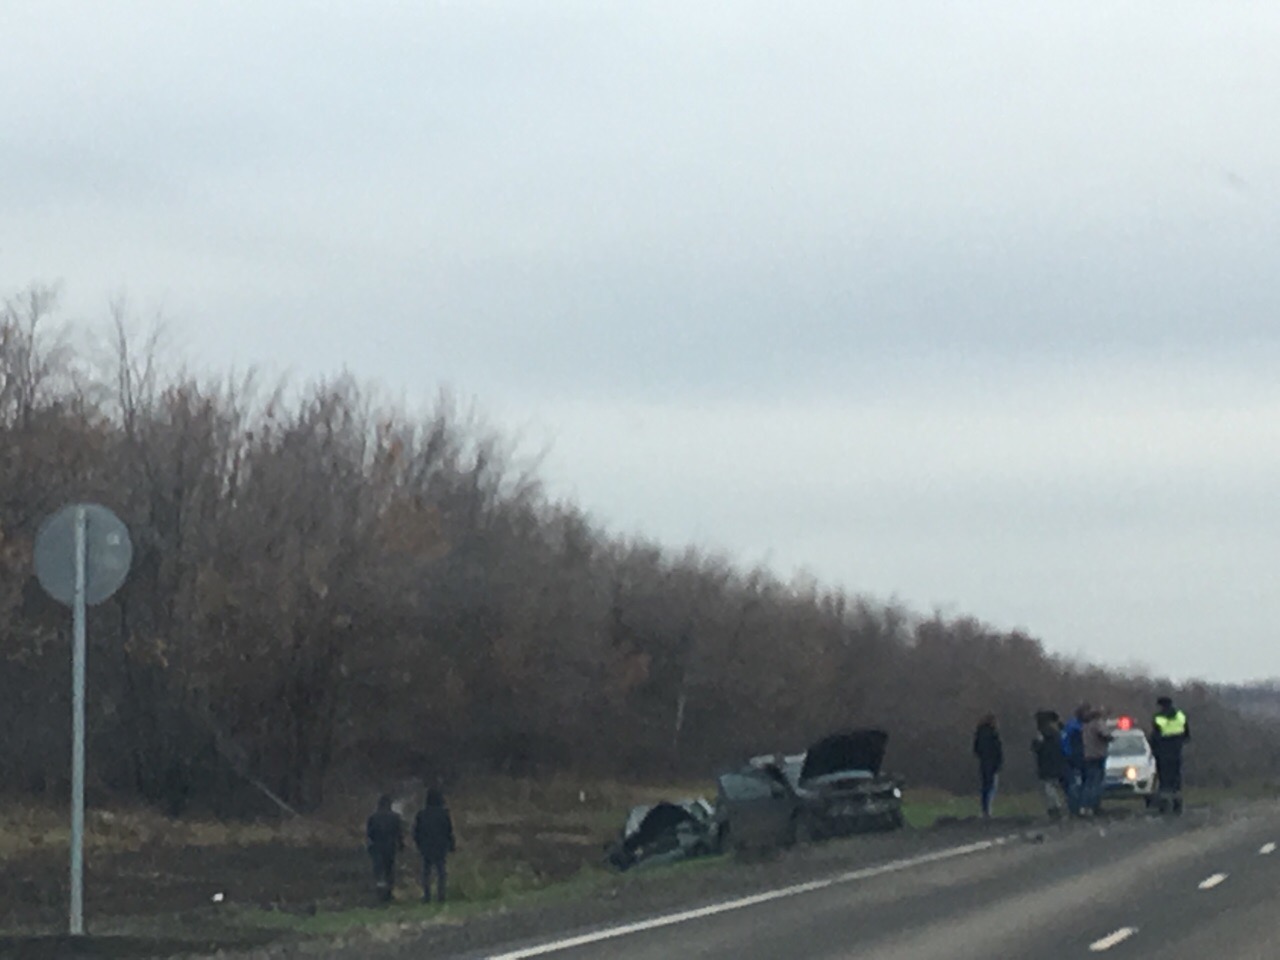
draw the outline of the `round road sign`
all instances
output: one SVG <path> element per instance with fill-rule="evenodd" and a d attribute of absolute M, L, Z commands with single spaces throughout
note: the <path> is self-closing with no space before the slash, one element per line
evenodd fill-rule
<path fill-rule="evenodd" d="M 87 605 L 97 605 L 112 596 L 124 582 L 132 562 L 132 545 L 127 528 L 111 510 L 96 504 L 70 504 L 45 520 L 36 538 L 34 556 L 37 578 L 44 589 L 56 600 L 67 605 L 74 604 L 75 586 L 75 529 L 77 508 L 83 506 L 85 512 L 85 601 Z"/>

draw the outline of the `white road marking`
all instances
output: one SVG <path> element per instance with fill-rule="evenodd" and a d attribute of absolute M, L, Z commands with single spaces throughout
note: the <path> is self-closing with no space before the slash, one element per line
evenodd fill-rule
<path fill-rule="evenodd" d="M 1013 835 L 992 839 L 847 872 L 823 879 L 794 885 L 704 907 L 655 917 L 500 954 L 491 954 L 488 960 L 525 960 L 646 931 L 696 920 L 777 900 L 876 877 L 995 848 L 1016 839 Z"/>
<path fill-rule="evenodd" d="M 1088 949 L 1092 952 L 1104 952 L 1127 940 L 1138 932 L 1136 927 L 1124 927 L 1092 943 Z"/>
<path fill-rule="evenodd" d="M 1273 842 L 1268 842 L 1261 847 L 1258 851 L 1260 855 L 1269 855 L 1275 852 L 1277 848 L 1277 844 Z"/>
<path fill-rule="evenodd" d="M 1199 883 L 1199 890 L 1209 890 L 1219 885 L 1227 879 L 1228 874 L 1222 873 L 1215 873 Z"/>

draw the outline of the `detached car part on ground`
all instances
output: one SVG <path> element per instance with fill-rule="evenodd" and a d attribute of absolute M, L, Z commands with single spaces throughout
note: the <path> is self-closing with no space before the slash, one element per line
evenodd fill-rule
<path fill-rule="evenodd" d="M 699 798 L 673 802 L 663 801 L 650 806 L 637 806 L 631 810 L 618 840 L 606 846 L 606 858 L 611 866 L 622 871 L 638 866 L 649 866 L 718 853 L 721 849 L 720 835 L 721 825 L 712 806 L 704 799 Z"/>
<path fill-rule="evenodd" d="M 813 744 L 805 753 L 788 756 L 763 756 L 754 758 L 742 769 L 719 777 L 716 812 L 722 825 L 720 839 L 738 848 L 758 848 L 814 841 L 866 831 L 898 829 L 904 825 L 901 779 L 881 772 L 888 735 L 880 730 L 858 730 L 833 734 Z"/>

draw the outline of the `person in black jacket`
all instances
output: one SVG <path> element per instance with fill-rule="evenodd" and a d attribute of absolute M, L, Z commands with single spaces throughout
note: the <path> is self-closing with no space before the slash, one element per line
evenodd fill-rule
<path fill-rule="evenodd" d="M 393 809 L 391 796 L 384 795 L 379 798 L 376 811 L 368 818 L 366 827 L 367 849 L 372 862 L 377 896 L 380 901 L 389 902 L 393 895 L 396 859 L 398 852 L 404 848 L 403 829 L 401 818 Z"/>
<path fill-rule="evenodd" d="M 1031 749 L 1036 758 L 1037 773 L 1045 800 L 1048 815 L 1053 819 L 1059 819 L 1067 811 L 1062 785 L 1069 777 L 1070 769 L 1062 749 L 1062 727 L 1058 713 L 1051 711 L 1041 711 L 1036 717 L 1038 735 L 1032 743 Z"/>
<path fill-rule="evenodd" d="M 427 791 L 424 808 L 416 815 L 413 830 L 414 841 L 422 860 L 423 902 L 431 902 L 431 885 L 433 872 L 436 880 L 438 901 L 443 903 L 446 898 L 447 872 L 446 863 L 448 854 L 455 850 L 455 842 L 451 818 L 442 794 L 438 789 L 432 788 Z"/>
<path fill-rule="evenodd" d="M 978 759 L 980 769 L 982 814 L 984 818 L 990 818 L 998 782 L 998 776 L 1003 764 L 1003 752 L 995 714 L 987 714 L 980 721 L 975 731 L 973 743 L 973 752 Z"/>

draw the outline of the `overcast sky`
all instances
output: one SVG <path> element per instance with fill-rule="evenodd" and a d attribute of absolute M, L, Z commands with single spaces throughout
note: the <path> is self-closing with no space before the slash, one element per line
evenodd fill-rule
<path fill-rule="evenodd" d="M 60 279 L 66 315 L 97 324 L 109 297 L 125 291 L 141 314 L 163 313 L 175 348 L 211 370 L 255 363 L 305 379 L 343 369 L 411 400 L 448 383 L 548 455 L 545 480 L 612 529 L 721 550 L 745 565 L 767 563 L 785 578 L 804 568 L 828 584 L 1028 630 L 1056 651 L 1178 675 L 1234 680 L 1280 673 L 1280 3 L 1247 3 L 666 2 L 233 2 L 5 0 L 0 5 L 0 293 Z"/>

